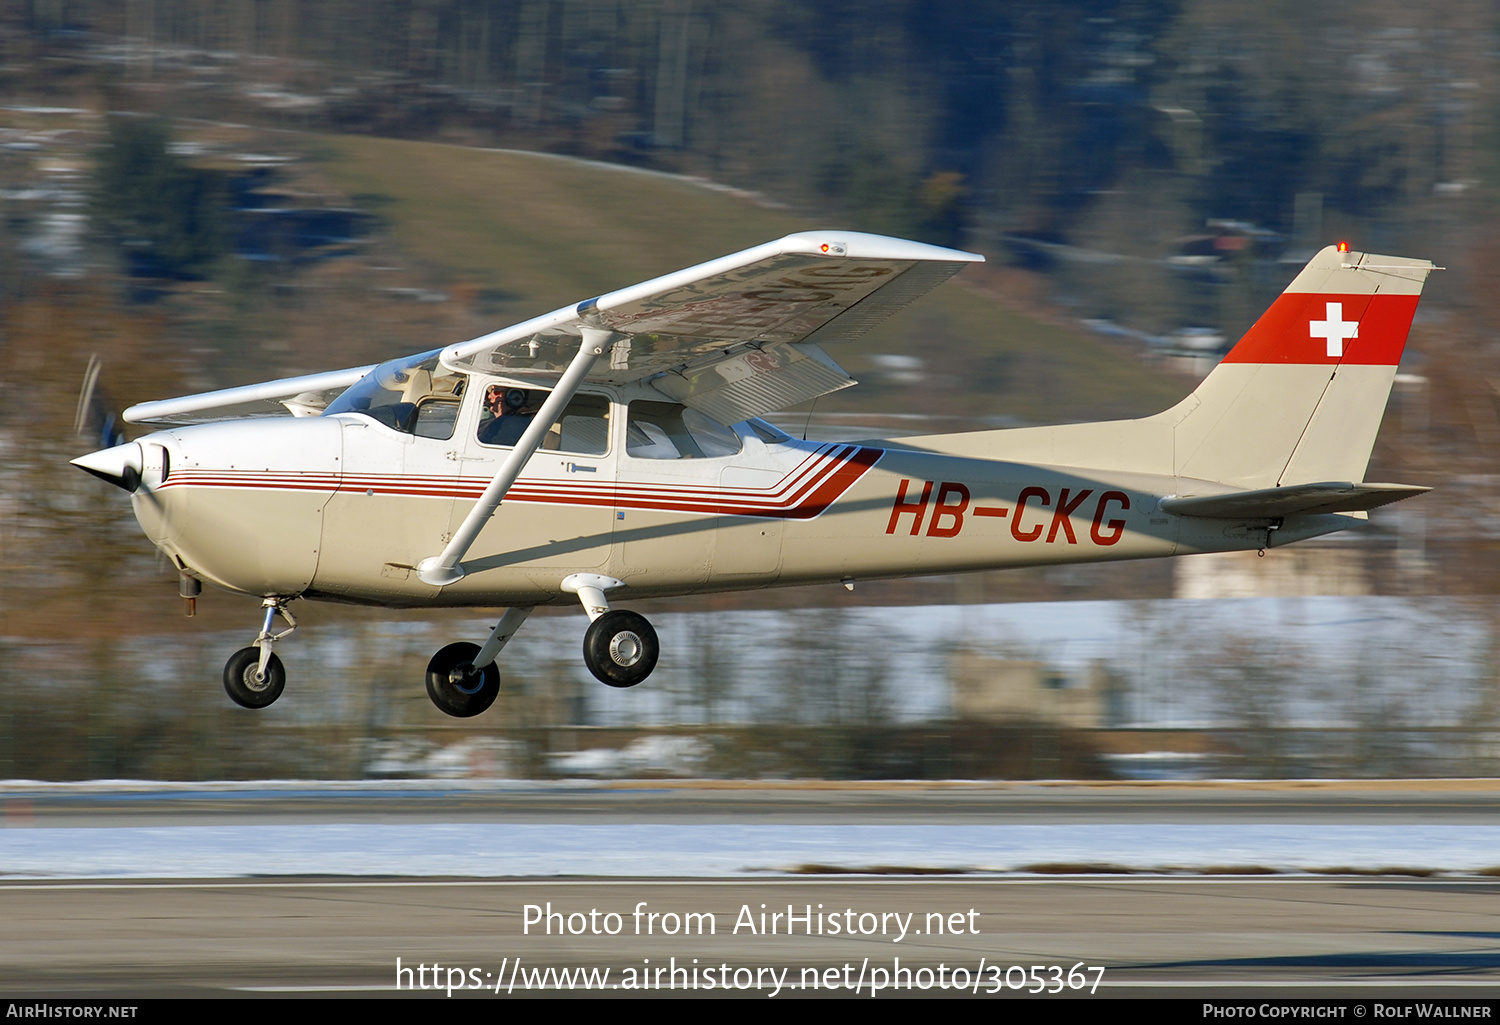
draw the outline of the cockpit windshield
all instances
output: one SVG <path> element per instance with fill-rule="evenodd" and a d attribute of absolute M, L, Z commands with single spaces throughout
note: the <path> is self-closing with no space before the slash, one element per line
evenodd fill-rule
<path fill-rule="evenodd" d="M 323 416 L 352 412 L 364 414 L 393 429 L 421 437 L 445 440 L 452 438 L 467 377 L 449 372 L 439 364 L 439 349 L 381 364 L 344 392 L 327 407 Z"/>

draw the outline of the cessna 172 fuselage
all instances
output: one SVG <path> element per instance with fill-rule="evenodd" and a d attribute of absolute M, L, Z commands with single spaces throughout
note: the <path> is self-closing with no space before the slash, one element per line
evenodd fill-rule
<path fill-rule="evenodd" d="M 187 597 L 204 581 L 264 600 L 261 635 L 225 667 L 228 694 L 250 708 L 270 704 L 285 684 L 273 621 L 295 597 L 395 607 L 476 606 L 508 608 L 485 645 L 449 644 L 428 665 L 428 694 L 449 715 L 477 715 L 499 691 L 495 657 L 534 606 L 580 601 L 591 618 L 584 658 L 597 677 L 615 687 L 637 684 L 656 665 L 657 638 L 644 617 L 608 606 L 620 599 L 1033 565 L 1267 548 L 1359 525 L 1370 509 L 1426 489 L 1361 481 L 1429 262 L 1324 250 L 1194 393 L 1167 412 L 1136 420 L 845 443 L 797 441 L 757 416 L 853 383 L 815 344 L 850 339 L 979 257 L 909 242 L 843 232 L 804 233 L 552 313 L 475 341 L 379 365 L 131 407 L 127 420 L 164 424 L 267 399 L 294 415 L 172 426 L 74 462 L 130 491 L 142 529 L 179 567 Z"/>

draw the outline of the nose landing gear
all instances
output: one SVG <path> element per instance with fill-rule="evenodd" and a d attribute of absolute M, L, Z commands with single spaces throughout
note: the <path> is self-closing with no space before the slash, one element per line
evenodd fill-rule
<path fill-rule="evenodd" d="M 265 610 L 262 630 L 253 645 L 239 650 L 226 663 L 223 676 L 225 691 L 232 700 L 243 707 L 254 709 L 264 708 L 275 702 L 283 693 L 286 677 L 283 665 L 272 649 L 275 642 L 287 636 L 296 629 L 296 620 L 285 607 L 286 598 L 266 598 L 263 603 Z M 272 634 L 272 628 L 278 615 L 288 623 L 288 629 Z"/>
<path fill-rule="evenodd" d="M 240 650 L 230 657 L 224 669 L 223 680 L 226 692 L 233 701 L 243 707 L 253 709 L 264 708 L 275 702 L 283 692 L 285 684 L 285 671 L 281 660 L 274 653 L 268 657 L 264 671 L 260 667 L 260 650 L 252 646 Z"/>

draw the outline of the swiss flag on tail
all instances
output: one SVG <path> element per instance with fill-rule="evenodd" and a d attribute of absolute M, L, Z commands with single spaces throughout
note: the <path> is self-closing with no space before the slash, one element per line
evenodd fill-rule
<path fill-rule="evenodd" d="M 1427 262 L 1339 251 L 1330 246 L 1315 258 L 1222 361 L 1228 363 L 1397 366 L 1400 361 L 1426 273 L 1432 266 Z"/>
<path fill-rule="evenodd" d="M 1227 363 L 1353 364 L 1394 366 L 1399 364 L 1418 301 L 1418 295 L 1363 295 L 1343 293 L 1298 293 L 1284 292 L 1223 360 Z"/>

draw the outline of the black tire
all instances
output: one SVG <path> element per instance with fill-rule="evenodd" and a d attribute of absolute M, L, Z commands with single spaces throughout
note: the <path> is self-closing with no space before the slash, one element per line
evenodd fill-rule
<path fill-rule="evenodd" d="M 612 687 L 625 688 L 635 686 L 647 678 L 653 670 L 659 657 L 659 640 L 650 623 L 641 615 L 626 610 L 618 610 L 604 613 L 590 625 L 584 639 L 584 660 L 591 673 L 602 682 Z"/>
<path fill-rule="evenodd" d="M 226 663 L 223 676 L 223 681 L 226 692 L 233 701 L 243 707 L 253 709 L 265 708 L 275 702 L 281 695 L 284 689 L 286 677 L 282 662 L 274 653 L 269 656 L 264 680 L 258 677 L 260 649 L 252 646 L 237 651 Z"/>
<path fill-rule="evenodd" d="M 497 665 L 493 661 L 481 670 L 474 671 L 471 663 L 480 650 L 480 646 L 467 642 L 456 642 L 439 650 L 430 661 L 426 673 L 426 686 L 429 697 L 440 710 L 453 717 L 465 718 L 478 715 L 490 707 L 498 695 L 501 681 Z M 460 672 L 465 667 L 469 668 L 467 673 Z"/>

